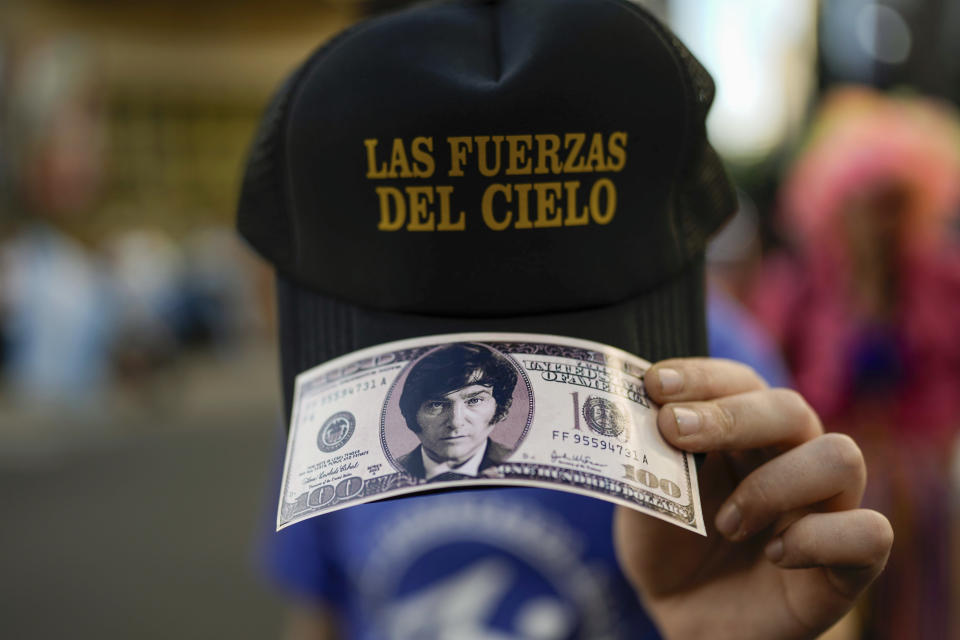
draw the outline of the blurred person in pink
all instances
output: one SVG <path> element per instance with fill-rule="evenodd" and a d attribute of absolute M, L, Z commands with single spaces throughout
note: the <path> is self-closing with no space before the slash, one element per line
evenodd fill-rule
<path fill-rule="evenodd" d="M 871 473 L 872 506 L 886 513 L 894 524 L 897 539 L 887 572 L 875 588 L 866 630 L 870 637 L 947 637 L 951 582 L 947 553 L 949 534 L 947 487 L 950 445 L 960 426 L 960 249 L 956 222 L 960 208 L 960 119 L 949 106 L 916 96 L 889 97 L 864 88 L 837 89 L 825 99 L 783 187 L 778 220 L 791 245 L 765 262 L 750 299 L 757 316 L 781 344 L 798 388 L 831 429 L 854 433 L 864 449 Z"/>

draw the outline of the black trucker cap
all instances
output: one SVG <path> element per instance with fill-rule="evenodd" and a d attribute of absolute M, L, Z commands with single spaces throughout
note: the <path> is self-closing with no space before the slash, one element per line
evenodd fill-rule
<path fill-rule="evenodd" d="M 558 334 L 604 342 L 651 360 L 706 354 L 703 259 L 706 240 L 735 209 L 735 201 L 719 159 L 707 141 L 704 122 L 715 91 L 711 78 L 679 41 L 646 11 L 625 0 L 452 0 L 424 4 L 357 24 L 315 51 L 283 84 L 267 109 L 247 163 L 238 210 L 239 232 L 276 268 L 283 382 L 288 416 L 294 379 L 299 372 L 350 351 L 396 339 L 462 331 L 508 331 Z"/>

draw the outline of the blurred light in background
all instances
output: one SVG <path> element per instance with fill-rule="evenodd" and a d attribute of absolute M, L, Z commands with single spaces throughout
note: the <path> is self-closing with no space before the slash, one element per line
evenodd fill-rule
<path fill-rule="evenodd" d="M 892 64 L 901 64 L 909 58 L 913 44 L 913 34 L 910 26 L 900 10 L 871 0 L 825 0 L 823 8 L 823 20 L 822 47 L 825 63 L 833 75 L 838 79 L 857 82 L 873 82 L 877 63 Z M 901 3 L 909 6 L 913 2 Z"/>
<path fill-rule="evenodd" d="M 888 64 L 900 64 L 908 58 L 912 47 L 912 35 L 911 30 L 901 13 L 890 7 L 877 4 L 871 4 L 861 8 L 856 19 L 856 32 L 858 42 L 863 49 L 876 60 Z"/>
<path fill-rule="evenodd" d="M 884 88 L 907 86 L 923 92 L 956 101 L 960 100 L 960 4 L 954 0 L 823 0 L 820 21 L 823 86 L 839 82 L 861 83 Z"/>
<path fill-rule="evenodd" d="M 677 33 L 713 76 L 718 88 L 715 103 L 708 121 L 710 138 L 721 154 L 731 160 L 748 163 L 763 160 L 797 132 L 802 123 L 815 86 L 816 37 L 816 4 L 815 0 L 672 0 L 668 6 L 669 21 Z"/>

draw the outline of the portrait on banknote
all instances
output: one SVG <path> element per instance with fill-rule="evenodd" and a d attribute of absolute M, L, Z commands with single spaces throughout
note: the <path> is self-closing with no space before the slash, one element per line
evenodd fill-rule
<path fill-rule="evenodd" d="M 511 357 L 486 344 L 458 342 L 443 345 L 429 351 L 413 361 L 397 378 L 386 398 L 382 415 L 382 440 L 385 451 L 397 470 L 414 478 L 432 481 L 482 476 L 488 469 L 509 460 L 523 438 L 531 421 L 533 411 L 532 392 L 525 374 Z"/>

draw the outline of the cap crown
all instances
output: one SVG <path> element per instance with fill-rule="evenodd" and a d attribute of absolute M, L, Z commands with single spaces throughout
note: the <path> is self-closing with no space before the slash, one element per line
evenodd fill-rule
<path fill-rule="evenodd" d="M 624 0 L 463 0 L 425 5 L 362 23 L 342 34 L 311 56 L 280 89 L 264 118 L 247 167 L 237 219 L 241 234 L 286 276 L 313 290 L 366 307 L 423 314 L 491 316 L 571 310 L 618 302 L 670 278 L 702 252 L 706 239 L 733 210 L 733 197 L 717 157 L 705 139 L 704 119 L 713 95 L 713 82 L 681 44 L 649 14 Z"/>

